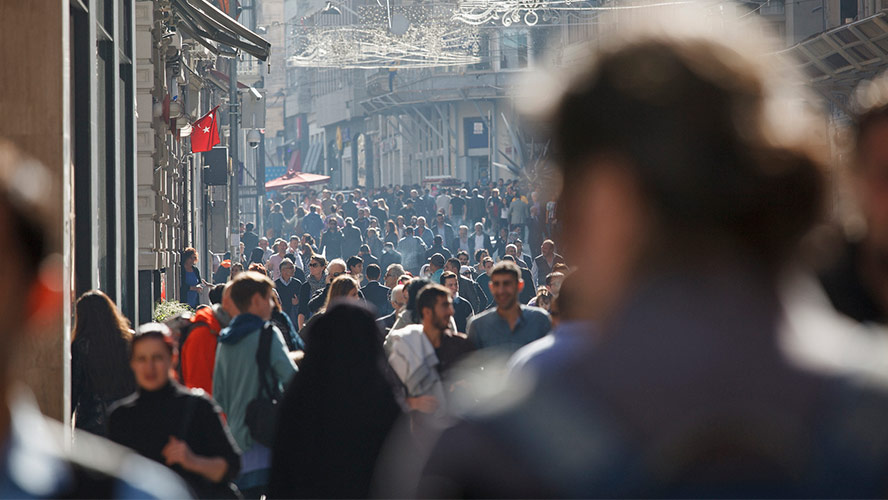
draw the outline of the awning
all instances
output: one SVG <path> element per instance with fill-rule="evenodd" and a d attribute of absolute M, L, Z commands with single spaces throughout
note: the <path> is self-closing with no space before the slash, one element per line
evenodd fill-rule
<path fill-rule="evenodd" d="M 327 176 L 308 173 L 297 172 L 296 173 L 286 174 L 265 184 L 265 188 L 268 190 L 304 187 L 328 182 L 331 178 Z"/>
<path fill-rule="evenodd" d="M 219 47 L 214 42 L 231 47 L 236 47 L 257 58 L 264 61 L 268 59 L 271 46 L 269 42 L 245 27 L 210 3 L 206 0 L 171 0 L 178 20 L 177 26 L 185 34 L 191 37 L 218 55 L 226 52 L 224 47 Z"/>
<path fill-rule="evenodd" d="M 306 159 L 303 165 L 303 171 L 313 173 L 318 173 L 318 162 L 322 155 L 323 145 L 319 142 L 315 142 L 310 144 Z"/>
<path fill-rule="evenodd" d="M 888 68 L 888 12 L 882 11 L 871 16 L 831 29 L 808 38 L 780 53 L 795 62 L 808 78 L 810 84 L 843 110 L 846 106 L 854 89 L 862 80 L 871 78 Z"/>

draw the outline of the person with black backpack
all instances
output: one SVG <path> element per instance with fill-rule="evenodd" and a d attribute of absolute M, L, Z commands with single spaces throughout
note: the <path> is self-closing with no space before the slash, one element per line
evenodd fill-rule
<path fill-rule="evenodd" d="M 265 493 L 271 457 L 270 444 L 265 438 L 269 427 L 274 428 L 274 401 L 297 370 L 287 351 L 287 345 L 280 331 L 270 323 L 274 302 L 272 297 L 274 285 L 268 277 L 256 272 L 241 273 L 228 287 L 230 299 L 238 314 L 220 334 L 213 375 L 213 395 L 225 413 L 233 436 L 243 453 L 243 465 L 240 475 L 235 481 L 246 498 L 258 498 Z M 265 411 L 256 412 L 257 405 Z"/>

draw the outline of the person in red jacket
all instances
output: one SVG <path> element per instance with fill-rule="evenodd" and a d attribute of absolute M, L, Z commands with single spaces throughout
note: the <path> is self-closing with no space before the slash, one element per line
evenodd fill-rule
<path fill-rule="evenodd" d="M 219 285 L 210 292 L 211 307 L 204 307 L 195 312 L 192 321 L 194 325 L 181 347 L 180 359 L 183 382 L 188 388 L 200 388 L 212 396 L 212 384 L 218 335 L 221 330 L 227 326 L 232 317 L 224 306 L 229 289 L 223 285 Z"/>

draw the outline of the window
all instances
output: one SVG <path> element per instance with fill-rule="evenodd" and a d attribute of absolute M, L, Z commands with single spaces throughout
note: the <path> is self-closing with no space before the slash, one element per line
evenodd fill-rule
<path fill-rule="evenodd" d="M 528 56 L 529 52 L 527 31 L 507 31 L 503 32 L 502 37 L 500 61 L 501 61 L 501 69 L 515 69 L 526 68 L 528 65 Z"/>

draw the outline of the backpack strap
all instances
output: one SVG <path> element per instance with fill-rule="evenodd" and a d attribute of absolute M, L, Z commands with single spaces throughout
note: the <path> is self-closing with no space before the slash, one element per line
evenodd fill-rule
<path fill-rule="evenodd" d="M 256 353 L 256 360 L 259 371 L 260 394 L 264 394 L 271 399 L 276 399 L 279 397 L 276 378 L 270 367 L 270 358 L 271 338 L 274 333 L 274 325 L 268 321 L 260 332 L 259 344 Z M 265 374 L 270 371 L 271 378 L 275 380 L 274 387 L 270 386 L 267 375 Z"/>

